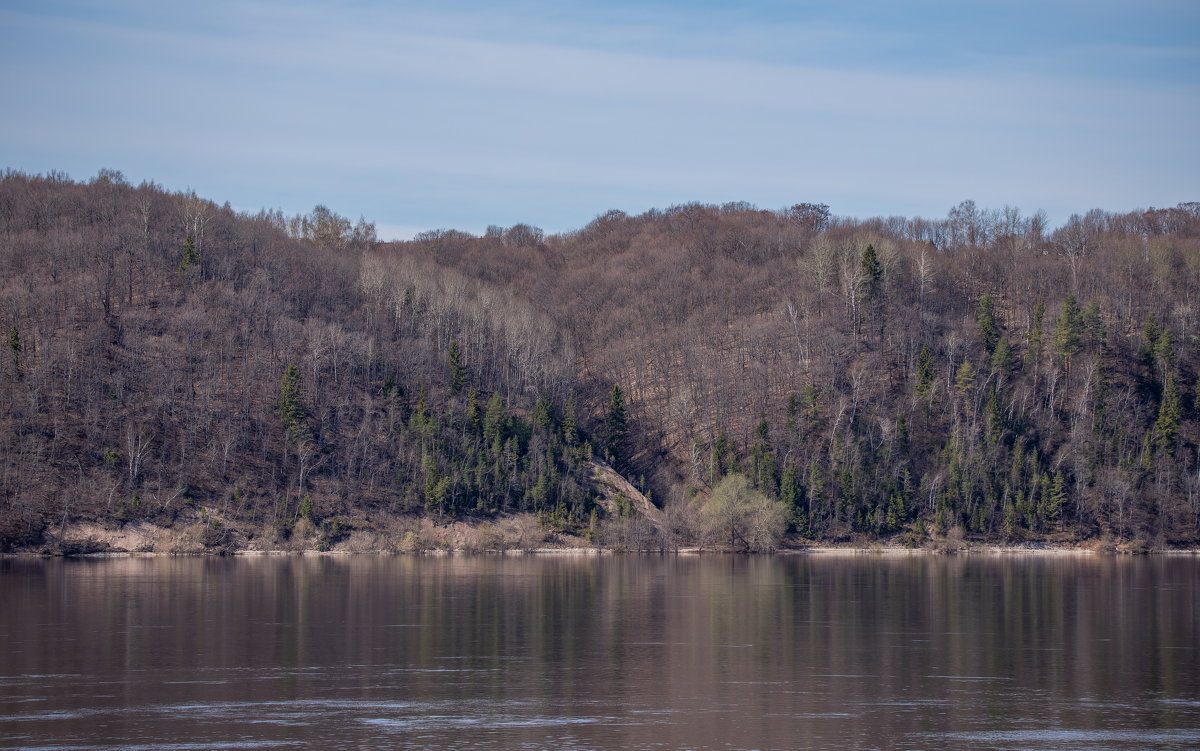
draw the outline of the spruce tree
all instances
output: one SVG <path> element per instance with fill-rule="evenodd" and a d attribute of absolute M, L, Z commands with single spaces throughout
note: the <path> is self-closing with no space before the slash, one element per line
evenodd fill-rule
<path fill-rule="evenodd" d="M 924 399 L 928 399 L 931 392 L 934 378 L 933 358 L 932 353 L 926 343 L 923 343 L 917 359 L 917 379 L 915 388 L 918 395 Z"/>
<path fill-rule="evenodd" d="M 1069 371 L 1072 356 L 1079 351 L 1081 343 L 1080 328 L 1080 313 L 1076 299 L 1073 294 L 1068 294 L 1063 304 L 1055 323 L 1054 344 L 1057 353 L 1062 359 L 1065 365 Z"/>
<path fill-rule="evenodd" d="M 311 437 L 308 423 L 308 414 L 301 398 L 300 390 L 301 378 L 298 371 L 294 365 L 288 364 L 285 368 L 281 377 L 279 398 L 277 410 L 284 430 L 286 444 L 294 448 Z"/>
<path fill-rule="evenodd" d="M 579 438 L 575 403 L 573 398 L 569 398 L 566 405 L 563 418 L 560 425 L 563 439 L 567 446 L 573 446 L 578 442 Z"/>
<path fill-rule="evenodd" d="M 985 293 L 979 300 L 976 312 L 976 327 L 979 339 L 986 352 L 991 355 L 996 348 L 1001 336 L 1001 332 L 995 317 L 994 302 L 991 294 Z"/>
<path fill-rule="evenodd" d="M 8 344 L 14 369 L 19 369 L 20 365 L 20 360 L 23 348 L 20 336 L 17 328 L 14 324 L 10 329 L 8 340 Z"/>
<path fill-rule="evenodd" d="M 199 251 L 196 246 L 193 236 L 189 232 L 186 236 L 181 249 L 180 271 L 186 276 L 190 275 L 194 269 L 198 269 L 201 262 L 201 257 Z"/>
<path fill-rule="evenodd" d="M 468 372 L 463 362 L 457 341 L 451 340 L 449 347 L 448 363 L 449 377 L 449 385 L 453 393 L 457 394 L 467 385 L 468 379 Z"/>
<path fill-rule="evenodd" d="M 1181 419 L 1181 405 L 1175 381 L 1175 375 L 1173 371 L 1166 376 L 1159 412 L 1153 429 L 1155 445 L 1160 452 L 1167 455 L 1173 454 L 1175 447 L 1176 437 Z"/>
<path fill-rule="evenodd" d="M 606 421 L 606 449 L 609 461 L 615 463 L 622 455 L 622 448 L 627 433 L 626 414 L 623 395 L 619 385 L 614 383 L 610 393 L 610 399 Z"/>

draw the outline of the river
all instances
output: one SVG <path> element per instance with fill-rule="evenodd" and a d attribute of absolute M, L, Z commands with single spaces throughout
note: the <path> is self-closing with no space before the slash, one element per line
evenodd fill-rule
<path fill-rule="evenodd" d="M 1085 555 L 491 556 L 363 556 L 196 558 L 0 559 L 0 748 L 53 749 L 1183 749 L 1200 749 L 1200 558 Z"/>

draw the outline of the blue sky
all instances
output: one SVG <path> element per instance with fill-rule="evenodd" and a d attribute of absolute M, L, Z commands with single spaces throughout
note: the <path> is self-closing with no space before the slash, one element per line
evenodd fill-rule
<path fill-rule="evenodd" d="M 1044 208 L 1055 223 L 1094 207 L 1120 211 L 1200 199 L 1200 4 L 1193 0 L 941 2 L 463 2 L 213 2 L 10 0 L 0 6 L 0 166 L 36 173 L 57 169 L 84 180 L 104 167 L 251 211 L 264 207 L 303 213 L 319 203 L 345 215 L 374 220 L 385 238 L 450 227 L 480 233 L 488 224 L 532 223 L 553 232 L 574 229 L 614 207 L 631 213 L 687 202 L 746 201 L 771 210 L 803 201 L 826 202 L 837 215 L 941 215 L 968 197 L 983 207 Z"/>

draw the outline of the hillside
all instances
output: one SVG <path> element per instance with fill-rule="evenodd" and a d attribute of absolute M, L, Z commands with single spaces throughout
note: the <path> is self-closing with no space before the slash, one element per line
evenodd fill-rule
<path fill-rule="evenodd" d="M 53 548 L 70 524 L 205 523 L 210 547 L 283 544 L 299 529 L 323 546 L 388 519 L 497 524 L 515 514 L 535 514 L 543 533 L 569 532 L 624 546 L 667 545 L 704 538 L 704 505 L 723 476 L 744 474 L 753 488 L 785 509 L 792 540 L 894 539 L 914 544 L 951 532 L 990 541 L 1115 539 L 1151 545 L 1195 543 L 1200 532 L 1197 311 L 1200 282 L 1200 207 L 1086 214 L 1051 232 L 1042 217 L 959 204 L 946 219 L 837 219 L 818 203 L 765 212 L 746 205 L 684 205 L 635 217 L 611 211 L 577 232 L 548 236 L 529 225 L 490 229 L 482 238 L 451 230 L 425 233 L 410 243 L 379 243 L 367 221 L 352 222 L 320 207 L 307 216 L 250 215 L 105 172 L 89 182 L 9 173 L 0 183 L 0 323 L 8 333 L 1 390 L 0 548 Z M 623 504 L 593 478 L 604 458 L 660 508 L 653 525 L 631 523 Z"/>

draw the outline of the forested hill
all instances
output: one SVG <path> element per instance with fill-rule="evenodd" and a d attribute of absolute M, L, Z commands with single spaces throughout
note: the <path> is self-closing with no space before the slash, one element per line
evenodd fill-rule
<path fill-rule="evenodd" d="M 107 170 L 89 182 L 9 173 L 0 182 L 0 321 L 6 334 L 0 386 L 0 548 L 43 548 L 81 519 L 112 526 L 148 521 L 162 527 L 203 520 L 211 546 L 242 547 L 255 535 L 282 540 L 304 527 L 325 546 L 388 517 L 488 523 L 515 513 L 535 513 L 544 533 L 573 532 L 631 546 L 692 543 L 769 548 L 779 534 L 761 535 L 715 500 L 753 498 L 790 541 L 894 538 L 914 545 L 948 534 L 993 541 L 1113 539 L 1147 545 L 1195 543 L 1200 533 L 1200 429 L 1197 391 L 1200 276 L 1200 204 L 1116 214 L 1094 211 L 1052 231 L 1042 216 L 959 204 L 946 219 L 842 219 L 817 203 L 764 212 L 747 205 L 685 205 L 635 216 L 610 211 L 577 232 L 547 236 L 531 225 L 489 229 L 482 237 L 451 230 L 425 233 L 409 243 L 379 243 L 369 222 L 352 222 L 319 206 L 308 216 L 244 215 L 193 195 L 128 184 Z M 662 508 L 653 528 L 636 526 L 593 479 L 598 460 L 607 460 Z"/>

